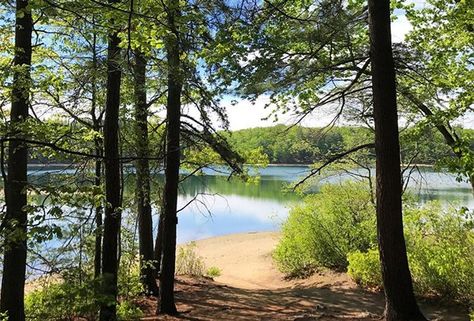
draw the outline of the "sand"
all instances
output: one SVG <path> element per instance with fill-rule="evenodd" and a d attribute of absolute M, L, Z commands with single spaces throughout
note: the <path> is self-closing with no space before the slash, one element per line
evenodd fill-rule
<path fill-rule="evenodd" d="M 235 320 L 288 320 L 301 321 L 320 320 L 324 321 L 335 320 L 348 320 L 357 321 L 380 320 L 383 312 L 384 302 L 383 294 L 360 289 L 345 273 L 323 272 L 304 280 L 286 280 L 274 265 L 271 254 L 278 241 L 279 234 L 272 232 L 259 232 L 228 235 L 202 240 L 196 242 L 196 251 L 203 259 L 208 267 L 215 266 L 221 270 L 221 275 L 214 280 L 189 278 L 181 276 L 177 279 L 176 294 L 177 307 L 181 314 L 177 317 L 161 316 L 157 317 L 153 315 L 156 308 L 156 302 L 144 299 L 141 303 L 148 316 L 142 320 Z M 446 306 L 440 303 L 421 301 L 420 305 L 427 316 L 432 320 L 461 321 L 469 321 L 466 309 L 460 306 L 450 305 Z"/>

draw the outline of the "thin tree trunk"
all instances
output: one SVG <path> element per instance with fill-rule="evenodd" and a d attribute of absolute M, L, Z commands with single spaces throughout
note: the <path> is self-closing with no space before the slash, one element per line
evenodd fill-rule
<path fill-rule="evenodd" d="M 160 273 L 161 269 L 162 252 L 163 246 L 163 211 L 161 211 L 159 217 L 156 239 L 155 238 L 154 254 L 155 270 L 154 268 L 155 274 L 155 278 L 157 278 Z"/>
<path fill-rule="evenodd" d="M 148 109 L 146 97 L 146 59 L 143 54 L 139 52 L 135 52 L 134 76 L 135 80 L 135 120 L 136 124 L 135 133 L 138 159 L 136 163 L 136 194 L 139 235 L 140 267 L 141 278 L 146 293 L 158 296 L 158 288 L 155 277 L 156 275 L 155 270 L 156 264 L 153 263 L 154 256 L 153 251 L 153 228 L 151 202 L 150 175 L 149 160 L 148 162 L 149 152 L 148 129 Z"/>
<path fill-rule="evenodd" d="M 164 195 L 163 230 L 163 241 L 159 296 L 160 299 L 157 313 L 177 314 L 174 297 L 174 281 L 176 249 L 177 209 L 178 184 L 179 180 L 180 156 L 180 125 L 181 107 L 182 77 L 180 66 L 179 34 L 175 24 L 175 19 L 179 14 L 179 0 L 170 0 L 168 3 L 168 26 L 170 29 L 171 35 L 167 38 L 166 43 L 168 66 L 168 85 L 167 108 L 167 139 Z"/>
<path fill-rule="evenodd" d="M 120 50 L 118 33 L 109 34 L 107 66 L 107 86 L 104 128 L 105 183 L 106 201 L 103 237 L 102 261 L 103 293 L 110 297 L 110 304 L 102 303 L 100 310 L 100 321 L 116 321 L 116 315 L 117 282 L 118 262 L 118 244 L 121 219 L 121 175 L 119 157 L 119 139 L 118 135 L 119 125 L 120 88 L 121 84 Z"/>
<path fill-rule="evenodd" d="M 370 30 L 371 45 L 370 50 L 372 67 L 373 97 L 375 127 L 377 198 L 377 228 L 383 280 L 386 300 L 385 317 L 387 321 L 404 321 L 425 320 L 419 309 L 414 295 L 412 281 L 407 259 L 406 246 L 403 232 L 402 211 L 402 193 L 400 165 L 400 150 L 399 141 L 395 75 L 391 41 L 390 18 L 390 0 L 369 0 Z"/>
<path fill-rule="evenodd" d="M 91 92 L 92 92 L 91 103 L 91 117 L 93 121 L 94 130 L 98 132 L 101 130 L 101 119 L 96 117 L 97 101 L 97 79 L 96 74 L 98 66 L 97 61 L 97 35 L 94 31 L 93 35 L 92 46 L 92 76 L 91 83 L 92 87 Z M 95 236 L 94 265 L 94 277 L 97 278 L 101 275 L 101 263 L 102 259 L 101 255 L 102 247 L 102 220 L 103 206 L 99 205 L 95 207 L 95 221 L 96 225 Z M 95 161 L 95 175 L 94 184 L 97 188 L 101 188 L 102 176 L 102 160 L 98 157 Z M 103 142 L 102 138 L 97 137 L 94 142 L 95 144 L 95 154 L 100 157 L 103 156 Z M 95 23 L 95 17 L 93 17 L 93 23 Z"/>
<path fill-rule="evenodd" d="M 15 126 L 20 126 L 28 117 L 30 82 L 31 73 L 30 71 L 32 52 L 31 40 L 33 23 L 28 0 L 16 0 L 15 54 L 13 63 L 15 67 L 12 91 L 11 118 L 12 137 L 20 140 L 11 140 L 8 147 L 8 176 L 5 185 L 6 215 L 5 234 L 5 248 L 3 264 L 3 273 L 0 298 L 0 311 L 8 313 L 8 321 L 25 321 L 24 304 L 24 290 L 26 269 L 27 247 L 26 239 L 27 235 L 27 214 L 24 208 L 27 204 L 26 188 L 27 184 L 27 164 L 28 152 L 26 144 L 20 141 L 23 136 L 22 129 Z"/>
<path fill-rule="evenodd" d="M 94 268 L 94 277 L 96 278 L 100 276 L 101 272 L 102 256 L 101 257 L 102 249 L 102 217 L 103 207 L 99 205 L 95 207 L 95 218 L 96 228 L 95 233 Z M 102 161 L 99 159 L 95 159 L 95 178 L 94 185 L 99 189 L 101 185 L 102 175 Z M 96 154 L 101 157 L 103 152 L 101 144 L 101 139 L 96 139 Z"/>

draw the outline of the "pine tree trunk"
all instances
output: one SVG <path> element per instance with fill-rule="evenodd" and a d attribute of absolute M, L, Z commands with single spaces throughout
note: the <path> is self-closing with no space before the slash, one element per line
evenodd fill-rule
<path fill-rule="evenodd" d="M 15 68 L 13 78 L 11 112 L 11 140 L 8 147 L 8 175 L 5 184 L 6 218 L 4 234 L 5 238 L 5 250 L 4 254 L 0 304 L 0 312 L 8 312 L 8 321 L 25 321 L 24 304 L 24 292 L 26 268 L 27 248 L 26 236 L 27 232 L 27 214 L 24 208 L 27 204 L 26 188 L 27 184 L 27 166 L 28 152 L 26 144 L 20 140 L 25 134 L 18 128 L 28 117 L 30 82 L 31 73 L 30 71 L 32 51 L 31 40 L 33 23 L 28 0 L 16 0 L 15 54 L 13 64 Z"/>
<path fill-rule="evenodd" d="M 390 0 L 369 0 L 370 30 L 371 46 L 370 50 L 372 69 L 374 116 L 375 124 L 377 198 L 377 228 L 383 280 L 386 300 L 385 317 L 387 321 L 404 321 L 425 320 L 419 309 L 414 295 L 412 281 L 407 259 L 406 246 L 403 232 L 402 211 L 402 193 L 400 165 L 400 154 L 394 61 L 392 52 L 390 22 Z"/>
<path fill-rule="evenodd" d="M 121 175 L 119 157 L 119 136 L 118 138 L 121 75 L 119 38 L 117 32 L 109 35 L 107 66 L 107 86 L 104 128 L 105 184 L 106 202 L 103 235 L 102 262 L 103 294 L 109 296 L 112 303 L 109 304 L 103 303 L 100 310 L 100 321 L 116 321 L 116 315 L 117 282 L 118 262 L 118 244 L 121 219 Z"/>
<path fill-rule="evenodd" d="M 180 127 L 181 105 L 182 79 L 180 64 L 179 36 L 175 24 L 175 19 L 179 14 L 179 1 L 173 0 L 168 2 L 168 25 L 172 34 L 167 39 L 166 47 L 167 51 L 168 69 L 167 123 L 167 143 L 165 163 L 165 177 L 163 214 L 163 242 L 160 281 L 160 291 L 158 313 L 177 314 L 174 297 L 174 281 L 176 250 L 177 204 L 180 161 Z"/>
<path fill-rule="evenodd" d="M 146 96 L 146 59 L 141 52 L 135 52 L 134 78 L 135 80 L 135 118 L 136 126 L 135 130 L 137 153 L 138 159 L 136 162 L 136 195 L 139 236 L 140 266 L 141 278 L 146 294 L 150 294 L 158 296 L 158 288 L 155 277 L 156 275 L 155 270 L 156 264 L 153 263 L 154 256 L 153 249 L 153 228 L 151 202 L 150 175 L 149 162 L 147 158 L 149 154 L 148 125 L 148 110 Z"/>

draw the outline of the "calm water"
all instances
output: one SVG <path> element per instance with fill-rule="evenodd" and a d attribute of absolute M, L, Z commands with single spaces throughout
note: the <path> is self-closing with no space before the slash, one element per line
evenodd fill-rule
<path fill-rule="evenodd" d="M 224 234 L 257 231 L 267 231 L 278 230 L 279 226 L 286 217 L 292 204 L 298 201 L 299 197 L 293 194 L 283 192 L 282 188 L 308 173 L 308 168 L 303 166 L 273 166 L 260 170 L 261 179 L 258 184 L 246 184 L 237 180 L 227 181 L 226 177 L 219 173 L 207 171 L 204 176 L 192 177 L 185 181 L 181 189 L 179 201 L 179 208 L 185 207 L 179 214 L 178 239 L 180 243 Z M 419 195 L 422 203 L 432 199 L 441 200 L 444 204 L 464 206 L 474 209 L 474 198 L 468 183 L 456 181 L 455 177 L 449 174 L 437 173 L 425 168 L 421 173 L 413 173 L 410 180 L 409 187 L 412 192 Z M 349 178 L 347 175 L 338 175 L 322 181 L 336 182 Z M 197 195 L 197 200 L 186 206 L 193 198 Z"/>
<path fill-rule="evenodd" d="M 291 206 L 300 200 L 300 197 L 293 193 L 283 191 L 285 186 L 289 186 L 309 173 L 309 168 L 305 166 L 271 166 L 259 170 L 260 178 L 259 182 L 255 184 L 247 184 L 236 179 L 229 181 L 224 170 L 215 171 L 208 169 L 200 176 L 189 177 L 181 184 L 178 206 L 181 210 L 179 213 L 178 236 L 179 243 L 225 234 L 256 231 L 269 231 L 278 230 L 280 225 L 287 216 Z M 445 205 L 462 206 L 474 209 L 474 198 L 469 184 L 465 182 L 457 182 L 455 177 L 450 174 L 438 173 L 423 168 L 421 172 L 412 173 L 409 182 L 409 189 L 420 197 L 421 203 L 431 200 L 441 200 Z M 29 172 L 31 181 L 44 184 L 50 179 L 57 180 L 46 174 L 44 170 L 33 169 Z M 326 182 L 338 183 L 342 180 L 354 178 L 346 174 L 333 176 L 322 180 L 319 184 Z M 58 169 L 56 173 L 65 173 L 64 169 Z M 318 184 L 315 184 L 314 191 L 318 190 Z M 65 171 L 73 174 L 73 169 Z M 360 170 L 359 174 L 368 174 Z M 133 177 L 128 183 L 133 184 Z M 56 171 L 48 170 L 49 174 Z"/>
<path fill-rule="evenodd" d="M 271 166 L 260 170 L 260 181 L 255 184 L 247 184 L 238 180 L 228 180 L 225 173 L 208 170 L 202 175 L 188 178 L 181 184 L 178 205 L 179 211 L 178 238 L 179 243 L 232 233 L 267 231 L 277 230 L 285 219 L 292 205 L 301 200 L 295 193 L 286 193 L 282 190 L 309 173 L 309 168 L 304 166 Z M 420 196 L 420 203 L 432 200 L 440 200 L 447 206 L 464 206 L 474 210 L 474 198 L 468 183 L 456 181 L 455 177 L 449 174 L 436 173 L 428 169 L 415 173 L 411 177 L 409 186 L 412 191 Z M 67 262 L 67 255 L 74 255 L 74 251 L 63 253 L 63 246 L 73 240 L 67 237 L 62 239 L 54 239 L 39 243 L 31 242 L 38 252 L 49 253 L 55 265 Z M 56 171 L 34 169 L 29 172 L 29 179 L 32 184 L 58 183 L 58 174 L 65 173 L 64 169 Z M 131 218 L 130 214 L 132 204 L 127 204 L 133 197 L 133 190 L 129 187 L 134 185 L 133 176 L 127 175 L 125 192 L 128 201 L 124 202 L 124 223 L 133 229 L 136 223 Z M 79 223 L 75 217 L 75 209 L 64 205 L 63 210 L 69 214 L 68 218 L 57 222 L 60 226 Z M 30 257 L 31 262 L 30 266 L 34 266 L 29 273 L 34 276 L 38 274 L 39 266 L 46 271 L 50 268 L 38 257 Z M 321 183 L 328 182 L 336 183 L 346 179 L 354 179 L 347 175 L 336 175 L 318 182 L 312 190 L 317 191 Z M 36 202 L 41 203 L 46 197 L 37 195 Z M 163 180 L 162 175 L 157 175 L 157 181 Z M 154 215 L 156 225 L 158 215 Z M 76 230 L 74 238 L 79 238 Z M 65 170 L 71 174 L 74 170 Z M 86 208 L 87 215 L 91 215 Z M 46 223 L 51 224 L 54 220 Z"/>

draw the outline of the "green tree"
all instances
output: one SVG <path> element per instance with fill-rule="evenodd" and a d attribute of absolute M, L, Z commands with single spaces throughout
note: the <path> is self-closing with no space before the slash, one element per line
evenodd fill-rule
<path fill-rule="evenodd" d="M 112 297 L 109 302 L 102 303 L 100 311 L 100 321 L 112 321 L 116 320 L 116 312 L 117 284 L 119 260 L 118 256 L 119 238 L 121 219 L 121 175 L 119 155 L 119 119 L 120 97 L 121 79 L 122 73 L 121 68 L 121 54 L 119 32 L 114 20 L 110 21 L 111 27 L 108 36 L 108 41 L 106 98 L 104 128 L 104 151 L 105 185 L 106 201 L 103 236 L 102 263 L 103 294 Z M 118 0 L 109 0 L 110 5 L 118 4 Z"/>
<path fill-rule="evenodd" d="M 29 116 L 31 76 L 32 48 L 32 36 L 33 22 L 30 2 L 26 0 L 17 0 L 16 4 L 15 17 L 16 15 L 15 32 L 14 71 L 11 98 L 11 113 L 8 154 L 8 176 L 6 177 L 5 198 L 7 212 L 2 225 L 5 240 L 6 240 L 3 264 L 3 273 L 0 300 L 0 311 L 7 313 L 9 321 L 25 321 L 24 302 L 24 293 L 27 251 L 27 213 L 26 209 L 27 203 L 27 172 L 28 148 L 24 140 L 28 134 L 24 128 Z"/>
<path fill-rule="evenodd" d="M 375 131 L 376 173 L 377 177 L 376 196 L 377 230 L 384 288 L 386 302 L 385 311 L 385 317 L 386 321 L 426 320 L 419 309 L 414 295 L 412 281 L 409 267 L 403 230 L 402 213 L 402 179 L 400 171 L 400 154 L 398 124 L 396 92 L 395 69 L 392 51 L 390 21 L 390 1 L 369 0 L 370 40 L 371 45 L 370 52 L 372 71 L 372 82 Z"/>

